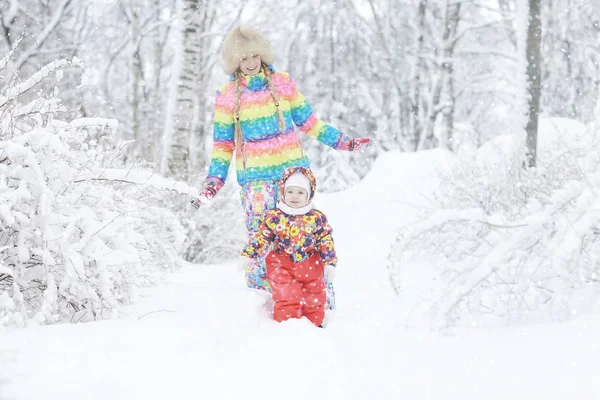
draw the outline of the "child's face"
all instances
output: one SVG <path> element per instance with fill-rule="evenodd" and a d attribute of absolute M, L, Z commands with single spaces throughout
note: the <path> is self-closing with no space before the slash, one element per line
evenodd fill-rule
<path fill-rule="evenodd" d="M 248 57 L 244 57 L 240 62 L 239 67 L 242 72 L 247 75 L 256 75 L 260 71 L 261 63 L 261 57 L 258 55 L 253 55 Z"/>
<path fill-rule="evenodd" d="M 303 188 L 294 186 L 290 186 L 286 188 L 284 196 L 285 203 L 289 206 L 293 208 L 300 208 L 305 206 L 308 202 L 308 192 Z"/>

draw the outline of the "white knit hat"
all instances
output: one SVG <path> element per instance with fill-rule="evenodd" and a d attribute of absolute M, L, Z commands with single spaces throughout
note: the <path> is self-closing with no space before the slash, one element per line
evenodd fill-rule
<path fill-rule="evenodd" d="M 223 67 L 224 71 L 228 74 L 232 74 L 238 69 L 240 61 L 245 57 L 249 57 L 253 55 L 259 55 L 262 62 L 268 65 L 273 63 L 274 59 L 273 51 L 269 41 L 262 36 L 259 32 L 252 28 L 247 26 L 242 26 L 230 32 L 223 45 L 222 55 Z"/>
<path fill-rule="evenodd" d="M 307 191 L 309 199 L 311 196 L 311 188 L 310 181 L 306 175 L 300 171 L 296 171 L 291 175 L 289 177 L 285 182 L 284 191 L 291 186 L 304 188 Z"/>

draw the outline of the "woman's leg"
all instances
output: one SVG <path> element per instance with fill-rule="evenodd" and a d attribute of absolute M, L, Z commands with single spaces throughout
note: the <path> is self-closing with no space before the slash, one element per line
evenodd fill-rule
<path fill-rule="evenodd" d="M 245 219 L 248 239 L 258 228 L 258 224 L 261 217 L 264 212 L 275 208 L 278 196 L 278 183 L 274 181 L 268 181 L 261 180 L 257 181 L 252 181 L 242 186 L 241 197 L 242 195 L 242 202 L 245 212 Z M 248 287 L 271 292 L 271 287 L 267 279 L 266 274 L 265 257 L 269 250 L 268 248 L 265 253 L 251 260 L 247 265 L 245 271 L 246 282 Z"/>
<path fill-rule="evenodd" d="M 326 286 L 326 309 L 330 310 L 334 310 L 336 309 L 335 300 L 335 292 L 332 283 L 325 280 Z"/>

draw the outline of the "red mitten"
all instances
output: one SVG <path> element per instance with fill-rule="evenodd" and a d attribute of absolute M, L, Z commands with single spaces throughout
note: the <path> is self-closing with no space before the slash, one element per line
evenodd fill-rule
<path fill-rule="evenodd" d="M 348 151 L 358 151 L 366 148 L 372 145 L 372 140 L 369 138 L 357 138 L 353 139 L 346 140 L 340 145 L 339 150 Z"/>
<path fill-rule="evenodd" d="M 191 202 L 192 206 L 199 209 L 202 204 L 205 204 L 212 200 L 220 190 L 224 184 L 222 182 L 214 181 L 210 181 L 205 188 L 205 189 L 200 192 L 197 197 L 192 199 Z"/>

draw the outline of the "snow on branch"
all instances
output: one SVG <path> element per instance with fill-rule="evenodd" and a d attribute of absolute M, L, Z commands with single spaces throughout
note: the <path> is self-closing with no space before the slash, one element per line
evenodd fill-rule
<path fill-rule="evenodd" d="M 18 47 L 23 39 L 24 35 L 24 31 L 23 34 L 18 38 L 13 47 L 0 61 L 0 71 L 3 71 L 7 64 L 18 48 Z"/>
<path fill-rule="evenodd" d="M 22 56 L 18 63 L 19 68 L 26 62 L 31 52 L 35 50 L 40 49 L 60 22 L 64 15 L 68 7 L 72 0 L 62 0 L 60 4 L 53 6 L 54 13 L 52 17 L 48 22 L 43 31 L 36 37 L 35 44 L 36 44 L 35 49 L 32 48 L 28 53 Z"/>
<path fill-rule="evenodd" d="M 105 127 L 109 128 L 112 132 L 116 131 L 119 124 L 116 119 L 102 118 L 79 118 L 68 123 L 68 128 L 72 128 L 77 129 L 85 127 Z"/>
<path fill-rule="evenodd" d="M 65 59 L 59 59 L 61 60 L 56 60 L 48 64 L 41 69 L 25 81 L 15 86 L 8 89 L 4 96 L 0 96 L 0 107 L 3 107 L 4 105 L 18 96 L 26 92 L 42 81 L 43 79 L 47 77 L 52 73 L 61 68 L 66 66 L 73 65 L 72 61 Z"/>
<path fill-rule="evenodd" d="M 8 325 L 22 327 L 31 323 L 48 324 L 64 321 L 83 321 L 113 317 L 120 305 L 135 301 L 140 289 L 160 281 L 165 273 L 178 267 L 187 237 L 179 217 L 165 205 L 173 203 L 171 191 L 161 190 L 167 188 L 174 190 L 183 203 L 189 203 L 188 197 L 179 194 L 191 191 L 191 187 L 157 177 L 150 171 L 109 169 L 118 151 L 110 139 L 118 128 L 118 120 L 101 118 L 84 118 L 67 121 L 56 119 L 61 106 L 59 99 L 38 98 L 23 106 L 17 103 L 3 116 L 2 126 L 20 133 L 13 135 L 3 135 L 0 141 L 0 297 L 0 327 Z M 53 71 L 66 65 L 79 64 L 75 58 L 72 62 L 60 60 L 50 64 L 19 86 L 9 89 L 3 104 L 28 90 Z M 117 179 L 133 181 L 136 185 L 123 187 Z M 21 118 L 25 114 L 44 123 L 31 123 L 32 118 Z"/>
<path fill-rule="evenodd" d="M 475 154 L 458 156 L 446 175 L 438 196 L 436 208 L 423 212 L 423 219 L 401 229 L 389 255 L 389 269 L 392 286 L 400 296 L 405 286 L 403 275 L 413 265 L 431 264 L 441 285 L 429 301 L 431 315 L 437 327 L 496 321 L 506 322 L 569 318 L 573 312 L 591 311 L 600 304 L 600 174 L 600 146 L 590 129 L 587 137 L 566 147 L 558 141 L 556 147 L 546 147 L 540 154 L 540 163 L 536 169 L 522 169 L 523 152 L 498 152 L 499 148 L 507 149 L 506 143 L 486 144 Z"/>
<path fill-rule="evenodd" d="M 156 189 L 162 190 L 166 189 L 177 193 L 191 196 L 198 193 L 198 189 L 183 182 L 161 176 L 152 171 L 144 170 L 118 169 L 107 169 L 95 168 L 97 169 L 82 171 L 73 182 L 78 183 L 88 181 L 112 181 L 152 187 Z"/>

